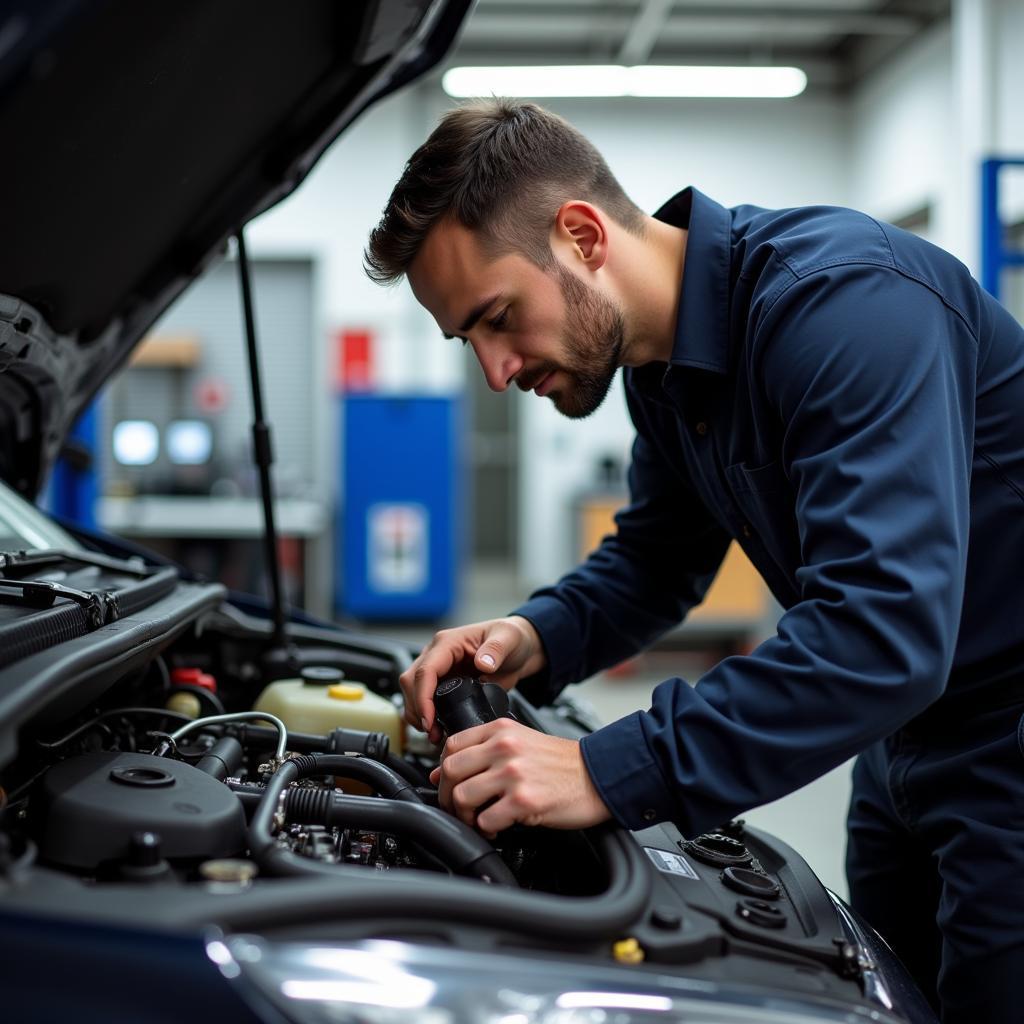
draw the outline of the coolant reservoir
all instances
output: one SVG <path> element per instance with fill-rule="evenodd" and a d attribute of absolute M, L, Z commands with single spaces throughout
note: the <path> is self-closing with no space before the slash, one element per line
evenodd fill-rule
<path fill-rule="evenodd" d="M 364 684 L 345 680 L 339 670 L 323 667 L 308 667 L 302 670 L 302 677 L 276 681 L 265 688 L 254 705 L 254 710 L 267 712 L 280 718 L 290 731 L 325 734 L 338 727 L 386 733 L 389 738 L 391 751 L 401 753 L 404 746 L 403 723 L 398 709 L 388 700 L 368 690 Z"/>

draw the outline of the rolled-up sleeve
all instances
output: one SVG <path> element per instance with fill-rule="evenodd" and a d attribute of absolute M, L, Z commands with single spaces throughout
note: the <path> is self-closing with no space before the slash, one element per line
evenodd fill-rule
<path fill-rule="evenodd" d="M 634 829 L 655 820 L 676 820 L 684 834 L 695 834 L 805 784 L 892 731 L 939 697 L 949 673 L 961 618 L 969 528 L 969 496 L 977 342 L 965 320 L 925 285 L 887 268 L 867 264 L 827 268 L 793 281 L 753 326 L 746 351 L 751 374 L 781 423 L 781 466 L 793 498 L 800 542 L 799 599 L 778 622 L 777 633 L 749 655 L 724 659 L 693 686 L 677 678 L 656 688 L 651 709 L 610 725 L 583 740 L 584 759 L 600 793 L 619 822 Z"/>

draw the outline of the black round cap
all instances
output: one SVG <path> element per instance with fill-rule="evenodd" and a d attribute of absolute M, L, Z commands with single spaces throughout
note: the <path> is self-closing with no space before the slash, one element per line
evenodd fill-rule
<path fill-rule="evenodd" d="M 344 679 L 344 672 L 340 669 L 328 666 L 308 666 L 301 669 L 300 675 L 305 685 L 325 686 L 337 683 Z"/>
<path fill-rule="evenodd" d="M 434 701 L 437 719 L 448 736 L 469 728 L 495 720 L 497 716 L 488 700 L 482 685 L 476 678 L 465 676 L 453 676 L 440 680 L 435 690 Z"/>
<path fill-rule="evenodd" d="M 737 905 L 736 911 L 739 917 L 750 923 L 761 927 L 775 929 L 784 928 L 787 922 L 786 915 L 776 906 L 762 900 L 750 899 L 742 899 Z"/>
<path fill-rule="evenodd" d="M 752 857 L 745 845 L 737 840 L 719 833 L 705 833 L 692 840 L 683 841 L 681 845 L 685 851 L 704 863 L 722 867 L 733 865 L 746 865 L 751 862 Z"/>
<path fill-rule="evenodd" d="M 735 866 L 729 866 L 722 872 L 721 879 L 726 886 L 744 895 L 764 899 L 778 899 L 780 892 L 780 887 L 771 877 L 751 869 Z"/>

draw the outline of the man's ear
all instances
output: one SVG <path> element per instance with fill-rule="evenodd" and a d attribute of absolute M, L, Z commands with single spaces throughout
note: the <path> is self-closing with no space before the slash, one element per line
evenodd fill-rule
<path fill-rule="evenodd" d="M 582 261 L 586 268 L 593 271 L 601 268 L 607 259 L 609 239 L 604 216 L 596 207 L 584 201 L 574 200 L 565 202 L 557 211 L 553 231 L 552 246 L 562 249 L 568 256 Z"/>

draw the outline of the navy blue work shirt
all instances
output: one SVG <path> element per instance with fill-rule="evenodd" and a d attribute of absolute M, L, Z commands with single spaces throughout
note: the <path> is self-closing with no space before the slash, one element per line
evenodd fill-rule
<path fill-rule="evenodd" d="M 625 370 L 626 395 L 636 434 L 629 476 L 631 502 L 616 518 L 617 529 L 584 564 L 515 611 L 535 624 L 547 652 L 548 668 L 520 686 L 532 699 L 551 700 L 563 687 L 633 654 L 680 621 L 702 599 L 732 539 L 738 541 L 785 610 L 775 634 L 747 656 L 727 657 L 692 686 L 676 677 L 655 688 L 651 708 L 604 727 L 581 741 L 587 769 L 614 818 L 630 829 L 669 819 L 691 836 L 804 785 L 905 723 L 963 680 L 979 681 L 988 661 L 1024 641 L 1024 331 L 955 258 L 921 239 L 849 209 L 818 207 L 772 211 L 749 206 L 726 209 L 695 190 L 684 190 L 654 216 L 689 230 L 674 346 L 670 361 Z"/>

